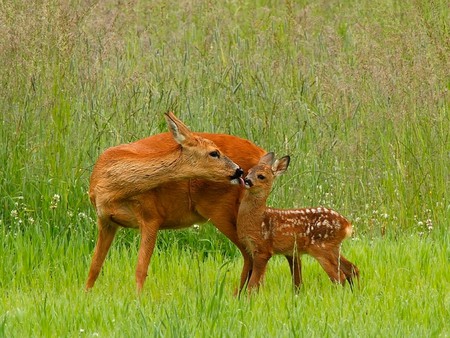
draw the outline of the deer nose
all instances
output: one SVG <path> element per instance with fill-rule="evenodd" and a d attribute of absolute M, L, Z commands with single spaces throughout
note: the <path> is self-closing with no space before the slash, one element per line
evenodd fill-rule
<path fill-rule="evenodd" d="M 236 171 L 234 177 L 238 178 L 242 176 L 244 173 L 244 171 L 240 168 L 236 169 Z"/>

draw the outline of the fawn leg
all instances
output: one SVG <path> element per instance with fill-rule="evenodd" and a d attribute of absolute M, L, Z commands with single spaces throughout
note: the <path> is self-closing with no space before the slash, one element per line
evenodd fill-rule
<path fill-rule="evenodd" d="M 287 255 L 285 256 L 289 264 L 292 279 L 294 286 L 295 289 L 298 289 L 302 284 L 302 264 L 300 255 L 289 256 Z"/>
<path fill-rule="evenodd" d="M 222 234 L 224 234 L 231 242 L 237 246 L 241 253 L 244 261 L 242 270 L 240 278 L 240 282 L 239 287 L 233 294 L 238 297 L 246 285 L 249 281 L 252 274 L 252 270 L 253 260 L 251 256 L 248 252 L 243 244 L 239 240 L 237 233 L 235 222 L 235 216 L 231 215 L 230 217 L 230 212 L 229 208 L 222 207 L 217 210 L 209 208 L 204 210 L 207 211 L 202 210 L 205 215 L 204 217 L 210 220 Z"/>
<path fill-rule="evenodd" d="M 351 288 L 353 285 L 353 278 L 355 278 L 359 281 L 359 270 L 354 264 L 347 260 L 344 256 L 340 255 L 339 260 L 340 258 L 340 268 L 344 274 Z"/>
<path fill-rule="evenodd" d="M 252 275 L 252 272 L 253 260 L 246 250 L 241 250 L 242 255 L 244 260 L 243 267 L 241 272 L 240 281 L 239 287 L 234 290 L 234 296 L 239 297 L 241 293 L 245 288 L 247 286 Z"/>
<path fill-rule="evenodd" d="M 245 248 L 238 239 L 235 231 L 224 231 L 223 228 L 216 225 L 216 227 L 236 245 L 241 253 L 244 260 L 244 264 L 242 268 L 241 276 L 239 284 L 239 288 L 234 292 L 235 296 L 239 296 L 244 289 L 246 284 L 250 281 L 250 277 L 252 276 L 253 259 Z M 233 229 L 232 227 L 227 229 Z"/>
<path fill-rule="evenodd" d="M 253 267 L 249 282 L 248 283 L 248 290 L 250 294 L 255 288 L 258 289 L 264 278 L 264 275 L 266 270 L 267 264 L 272 255 L 265 253 L 255 252 L 253 256 Z"/>
<path fill-rule="evenodd" d="M 98 226 L 99 230 L 98 237 L 91 264 L 86 285 L 85 287 L 86 291 L 92 288 L 99 275 L 101 269 L 109 249 L 117 231 L 118 226 L 114 224 L 109 222 L 105 222 L 99 218 L 98 221 Z"/>
<path fill-rule="evenodd" d="M 346 280 L 351 280 L 352 274 L 352 268 L 353 264 L 348 261 L 341 255 L 339 255 L 339 248 L 334 248 L 330 250 L 311 250 L 309 253 L 318 260 L 322 267 L 328 275 L 331 281 L 337 283 L 344 285 Z M 351 265 L 347 264 L 350 263 Z"/>

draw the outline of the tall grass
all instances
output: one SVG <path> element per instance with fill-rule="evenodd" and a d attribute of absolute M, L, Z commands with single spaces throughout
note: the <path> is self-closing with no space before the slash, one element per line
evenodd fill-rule
<path fill-rule="evenodd" d="M 329 203 L 357 219 L 362 230 L 385 227 L 394 232 L 430 218 L 436 224 L 448 216 L 448 111 L 449 67 L 448 48 L 448 7 L 438 1 L 431 6 L 416 2 L 344 2 L 333 5 L 321 2 L 224 4 L 178 2 L 166 7 L 165 2 L 102 3 L 45 1 L 38 4 L 19 2 L 4 4 L 2 11 L 2 104 L 2 186 L 4 211 L 13 209 L 13 199 L 23 195 L 35 212 L 56 193 L 69 208 L 75 205 L 84 211 L 89 209 L 84 193 L 91 167 L 99 153 L 108 146 L 131 141 L 165 130 L 162 112 L 173 108 L 193 129 L 236 134 L 248 138 L 269 150 L 291 154 L 294 160 L 290 176 L 285 179 L 286 193 L 274 194 L 278 204 L 287 205 Z M 370 221 L 368 212 L 387 214 L 395 219 Z"/>
<path fill-rule="evenodd" d="M 121 335 L 147 334 L 172 336 L 210 333 L 255 336 L 266 333 L 287 335 L 376 335 L 382 325 L 382 335 L 413 334 L 449 335 L 443 319 L 448 316 L 448 274 L 445 269 L 449 257 L 450 107 L 450 46 L 449 7 L 445 1 L 263 1 L 246 2 L 224 1 L 70 1 L 47 0 L 36 2 L 0 2 L 0 110 L 2 118 L 0 129 L 0 258 L 0 290 L 3 294 L 0 316 L 0 335 Z M 179 232 L 162 232 L 158 239 L 158 253 L 151 263 L 151 283 L 139 301 L 133 293 L 133 271 L 139 237 L 133 232 L 121 231 L 101 277 L 101 286 L 92 294 L 80 296 L 96 237 L 95 216 L 87 197 L 89 175 L 98 155 L 109 146 L 131 141 L 166 130 L 162 112 L 173 109 L 193 130 L 228 133 L 244 137 L 280 155 L 291 154 L 291 170 L 277 182 L 269 203 L 281 207 L 324 205 L 335 208 L 354 222 L 357 240 L 346 243 L 346 249 L 363 272 L 363 287 L 355 294 L 330 287 L 326 280 L 306 287 L 302 296 L 293 296 L 286 273 L 269 273 L 266 287 L 257 299 L 236 301 L 229 296 L 239 273 L 239 254 L 211 225 Z M 270 312 L 273 320 L 258 327 L 251 323 L 258 318 L 267 318 Z"/>
<path fill-rule="evenodd" d="M 33 268 L 27 267 L 20 279 L 2 286 L 1 308 L 5 309 L 0 316 L 4 336 L 183 336 L 243 336 L 247 337 L 268 336 L 398 336 L 446 336 L 450 333 L 447 322 L 449 314 L 448 275 L 447 266 L 449 243 L 448 234 L 445 239 L 412 237 L 407 241 L 397 242 L 378 239 L 345 243 L 343 250 L 364 269 L 360 285 L 351 292 L 349 288 L 333 287 L 318 263 L 304 258 L 304 285 L 298 295 L 293 292 L 286 260 L 274 259 L 270 262 L 265 285 L 257 296 L 234 298 L 232 293 L 239 274 L 240 260 L 224 258 L 218 251 L 205 259 L 196 249 L 185 251 L 172 246 L 170 251 L 158 251 L 153 258 L 146 287 L 141 297 L 136 297 L 133 275 L 137 249 L 120 244 L 114 246 L 96 288 L 86 295 L 81 291 L 87 264 L 79 264 L 80 255 L 88 255 L 88 244 L 76 241 L 76 251 L 69 245 L 65 251 L 52 246 Z M 40 254 L 34 244 L 29 251 L 25 250 L 27 243 L 18 242 L 24 256 L 34 257 Z M 447 243 L 438 247 L 435 242 Z"/>

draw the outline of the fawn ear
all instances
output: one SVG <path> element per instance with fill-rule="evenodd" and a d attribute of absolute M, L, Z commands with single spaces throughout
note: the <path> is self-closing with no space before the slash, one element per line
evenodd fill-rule
<path fill-rule="evenodd" d="M 184 143 L 186 139 L 188 139 L 192 137 L 192 133 L 191 132 L 185 124 L 175 116 L 172 112 L 167 112 L 165 116 L 169 129 L 177 143 L 182 144 Z"/>
<path fill-rule="evenodd" d="M 275 161 L 272 166 L 272 170 L 274 174 L 274 176 L 278 176 L 284 173 L 287 169 L 289 165 L 290 161 L 290 156 L 287 155 Z"/>
<path fill-rule="evenodd" d="M 272 166 L 273 162 L 274 164 L 275 156 L 273 152 L 268 152 L 270 153 L 266 153 L 259 161 L 259 165 L 265 165 Z"/>

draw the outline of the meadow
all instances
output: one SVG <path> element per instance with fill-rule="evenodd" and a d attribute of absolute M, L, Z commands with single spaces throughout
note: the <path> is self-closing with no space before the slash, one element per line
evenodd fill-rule
<path fill-rule="evenodd" d="M 147 336 L 184 337 L 304 337 L 364 336 L 369 337 L 450 337 L 450 112 L 450 9 L 446 1 L 393 0 L 331 1 L 141 1 L 71 1 L 45 0 L 37 2 L 0 1 L 0 164 L 0 337 Z M 332 285 L 315 260 L 304 257 L 304 285 L 298 294 L 292 290 L 287 263 L 279 256 L 270 261 L 264 288 L 255 296 L 234 298 L 242 261 L 236 248 L 208 222 L 185 230 L 160 232 L 142 296 L 136 296 L 134 276 L 140 234 L 130 230 L 120 230 L 93 291 L 84 293 L 84 285 L 97 235 L 94 212 L 87 195 L 90 172 L 99 154 L 108 147 L 168 130 L 162 113 L 172 110 L 193 130 L 226 133 L 243 137 L 280 156 L 291 155 L 290 170 L 275 183 L 269 205 L 286 208 L 323 205 L 339 211 L 354 223 L 354 236 L 343 244 L 342 253 L 362 270 L 360 284 L 354 289 Z"/>

